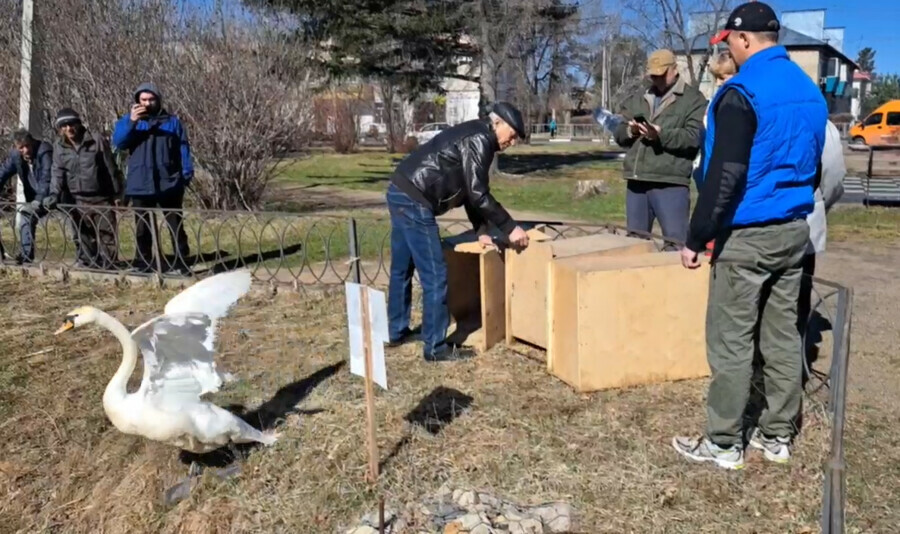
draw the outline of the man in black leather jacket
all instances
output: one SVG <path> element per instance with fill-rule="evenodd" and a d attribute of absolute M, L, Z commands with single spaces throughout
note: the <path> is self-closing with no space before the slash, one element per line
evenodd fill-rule
<path fill-rule="evenodd" d="M 409 327 L 411 308 L 411 283 L 414 270 L 418 270 L 424 294 L 422 332 L 425 359 L 429 361 L 444 361 L 460 359 L 467 355 L 449 346 L 445 338 L 450 316 L 447 307 L 447 274 L 436 217 L 462 205 L 484 245 L 490 244 L 489 224 L 508 236 L 511 244 L 523 248 L 529 244 L 527 234 L 492 196 L 489 189 L 489 170 L 496 153 L 510 147 L 517 138 L 525 138 L 524 122 L 518 110 L 508 103 L 498 103 L 493 108 L 489 118 L 468 121 L 445 130 L 409 155 L 399 164 L 392 176 L 387 193 L 387 202 L 391 217 L 391 270 L 388 303 L 390 346 L 396 346 L 410 340 L 413 334 Z"/>

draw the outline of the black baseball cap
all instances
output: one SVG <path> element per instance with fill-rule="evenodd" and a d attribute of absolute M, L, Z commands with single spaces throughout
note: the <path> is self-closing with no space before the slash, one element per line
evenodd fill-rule
<path fill-rule="evenodd" d="M 768 5 L 762 2 L 750 1 L 735 8 L 728 17 L 724 28 L 711 38 L 710 44 L 716 44 L 726 40 L 732 31 L 760 32 L 778 32 L 781 26 L 773 9 Z"/>
<path fill-rule="evenodd" d="M 523 118 L 519 110 L 514 106 L 506 102 L 498 102 L 493 107 L 491 111 L 504 120 L 516 133 L 519 138 L 526 139 L 525 126 Z"/>

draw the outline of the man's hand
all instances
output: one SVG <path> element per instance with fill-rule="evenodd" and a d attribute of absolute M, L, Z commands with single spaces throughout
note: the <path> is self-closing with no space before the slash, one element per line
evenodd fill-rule
<path fill-rule="evenodd" d="M 641 134 L 647 139 L 651 141 L 655 141 L 659 139 L 659 134 L 661 129 L 660 126 L 652 124 L 641 124 L 639 126 L 641 130 Z"/>
<path fill-rule="evenodd" d="M 527 247 L 529 243 L 529 238 L 526 232 L 518 225 L 509 235 L 509 241 L 515 246 L 523 249 Z"/>
<path fill-rule="evenodd" d="M 130 118 L 132 122 L 136 122 L 145 116 L 147 111 L 146 107 L 139 104 L 134 104 L 131 108 Z"/>
<path fill-rule="evenodd" d="M 493 240 L 489 234 L 483 234 L 478 237 L 478 241 L 482 246 L 482 248 L 486 248 L 494 245 Z"/>
<path fill-rule="evenodd" d="M 699 253 L 691 250 L 684 246 L 681 251 L 681 259 L 683 267 L 690 269 L 696 269 L 700 267 L 701 263 L 699 259 Z"/>
<path fill-rule="evenodd" d="M 49 211 L 55 208 L 57 203 L 56 198 L 52 196 L 48 196 L 43 199 L 42 204 L 45 209 Z"/>
<path fill-rule="evenodd" d="M 41 202 L 37 200 L 34 200 L 29 203 L 29 207 L 32 212 L 36 213 L 40 210 L 41 206 Z"/>
<path fill-rule="evenodd" d="M 629 133 L 632 138 L 636 138 L 642 135 L 642 128 L 640 124 L 632 120 L 628 121 Z"/>

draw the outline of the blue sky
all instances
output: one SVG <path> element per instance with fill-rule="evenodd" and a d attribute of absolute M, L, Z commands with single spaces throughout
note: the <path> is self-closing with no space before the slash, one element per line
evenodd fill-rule
<path fill-rule="evenodd" d="M 826 9 L 825 27 L 845 27 L 844 54 L 855 60 L 859 50 L 868 46 L 876 51 L 876 70 L 883 74 L 896 73 L 900 74 L 900 1 L 896 0 L 767 0 L 769 4 L 780 14 L 781 10 Z"/>

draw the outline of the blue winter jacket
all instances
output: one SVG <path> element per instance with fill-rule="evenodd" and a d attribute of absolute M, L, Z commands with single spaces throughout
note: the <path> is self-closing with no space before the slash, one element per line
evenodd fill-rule
<path fill-rule="evenodd" d="M 731 226 L 746 226 L 803 218 L 814 209 L 814 182 L 824 146 L 828 112 L 825 100 L 820 90 L 800 67 L 791 61 L 784 46 L 776 46 L 754 54 L 740 69 L 738 74 L 722 85 L 708 109 L 705 154 L 712 154 L 716 136 L 715 112 L 719 99 L 731 88 L 738 90 L 752 106 L 757 116 L 757 128 L 752 147 L 745 189 L 731 221 Z M 705 158 L 703 172 L 705 178 L 710 158 Z"/>
<path fill-rule="evenodd" d="M 50 186 L 52 163 L 52 145 L 42 140 L 34 153 L 33 172 L 29 172 L 28 164 L 16 149 L 11 150 L 7 158 L 0 166 L 0 189 L 13 176 L 18 175 L 24 186 L 25 199 L 29 202 L 36 200 L 40 202 L 48 195 Z"/>
<path fill-rule="evenodd" d="M 116 123 L 112 138 L 112 145 L 118 150 L 125 151 L 128 155 L 125 194 L 129 196 L 148 196 L 157 195 L 173 189 L 186 187 L 192 179 L 194 172 L 191 153 L 186 131 L 177 116 L 169 114 L 163 109 L 158 115 L 132 122 L 130 113 L 123 116 Z"/>

